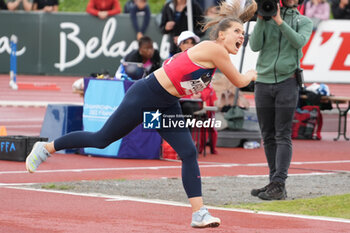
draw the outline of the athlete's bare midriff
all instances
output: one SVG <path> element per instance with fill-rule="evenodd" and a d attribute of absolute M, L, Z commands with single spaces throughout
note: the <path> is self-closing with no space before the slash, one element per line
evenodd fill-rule
<path fill-rule="evenodd" d="M 165 72 L 163 68 L 157 69 L 154 73 L 155 76 L 158 81 L 163 88 L 172 95 L 173 95 L 180 98 L 181 96 L 176 89 L 174 85 L 169 78 Z"/>

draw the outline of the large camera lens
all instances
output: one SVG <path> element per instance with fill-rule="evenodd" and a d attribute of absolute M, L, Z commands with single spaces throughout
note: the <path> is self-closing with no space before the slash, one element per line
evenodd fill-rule
<path fill-rule="evenodd" d="M 276 15 L 277 11 L 277 0 L 259 0 L 257 1 L 258 5 L 258 14 L 264 17 L 270 17 Z"/>
<path fill-rule="evenodd" d="M 270 12 L 274 10 L 275 7 L 274 6 L 272 3 L 273 2 L 266 1 L 262 6 L 262 10 L 266 12 Z"/>

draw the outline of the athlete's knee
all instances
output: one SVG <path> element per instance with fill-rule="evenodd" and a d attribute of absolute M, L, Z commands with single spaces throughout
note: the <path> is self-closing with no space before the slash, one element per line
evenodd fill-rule
<path fill-rule="evenodd" d="M 109 138 L 102 134 L 99 131 L 95 133 L 92 138 L 93 138 L 93 143 L 95 148 L 102 149 L 106 148 L 108 146 L 116 140 L 114 140 Z"/>
<path fill-rule="evenodd" d="M 102 149 L 106 148 L 107 146 L 111 144 L 111 143 L 108 142 L 104 140 L 95 140 L 94 145 L 95 148 Z"/>
<path fill-rule="evenodd" d="M 194 146 L 184 147 L 181 149 L 182 150 L 177 152 L 181 160 L 185 160 L 190 159 L 197 158 L 197 152 L 198 154 L 196 147 L 193 145 Z"/>

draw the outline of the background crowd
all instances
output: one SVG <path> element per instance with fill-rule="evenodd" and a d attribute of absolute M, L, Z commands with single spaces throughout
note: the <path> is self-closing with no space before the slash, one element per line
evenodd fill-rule
<path fill-rule="evenodd" d="M 171 46 L 170 55 L 179 51 L 176 45 L 176 41 L 181 32 L 187 30 L 187 0 L 163 0 L 163 5 L 161 10 L 152 8 L 150 1 L 144 0 L 85 0 L 86 4 L 84 10 L 93 16 L 103 19 L 122 13 L 129 14 L 135 32 L 135 36 L 138 41 L 146 33 L 150 20 L 151 14 L 158 14 L 159 27 L 162 32 L 169 35 Z M 300 13 L 310 18 L 314 24 L 315 30 L 322 20 L 333 19 L 350 19 L 350 5 L 349 0 L 306 0 L 298 8 Z M 59 4 L 59 0 L 0 0 L 0 10 L 16 11 L 20 10 L 29 11 L 56 12 L 60 10 Z M 193 28 L 194 33 L 200 37 L 204 34 L 200 29 L 206 17 L 215 14 L 220 0 L 192 0 L 193 20 L 194 23 Z M 140 16 L 144 17 L 141 21 L 137 19 Z"/>
<path fill-rule="evenodd" d="M 188 30 L 187 25 L 187 0 L 162 0 L 162 9 L 152 8 L 153 1 L 143 0 L 85 0 L 85 7 L 80 11 L 85 11 L 93 16 L 103 20 L 120 13 L 129 14 L 135 34 L 135 38 L 138 40 L 147 34 L 147 29 L 150 22 L 151 14 L 157 15 L 157 22 L 162 33 L 169 35 L 171 45 L 169 57 L 180 50 L 177 46 L 177 38 L 182 31 Z M 329 19 L 350 19 L 350 5 L 349 0 L 306 0 L 298 8 L 301 14 L 307 16 L 314 22 L 314 31 L 321 21 Z M 31 11 L 54 12 L 61 11 L 59 0 L 0 0 L 0 10 L 17 11 L 23 10 L 26 11 Z M 192 0 L 193 19 L 193 33 L 202 38 L 204 34 L 201 30 L 201 26 L 205 21 L 205 17 L 209 17 L 216 13 L 220 0 Z M 142 20 L 138 20 L 141 15 Z M 65 11 L 63 6 L 61 10 Z M 62 2 L 63 5 L 68 3 Z"/>

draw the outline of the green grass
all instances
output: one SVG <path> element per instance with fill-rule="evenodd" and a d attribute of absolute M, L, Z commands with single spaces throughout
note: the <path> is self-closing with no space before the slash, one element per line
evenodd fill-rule
<path fill-rule="evenodd" d="M 85 12 L 86 10 L 86 5 L 87 7 L 88 0 L 60 0 L 59 3 L 59 11 L 68 12 Z"/>
<path fill-rule="evenodd" d="M 88 1 L 89 0 L 60 0 L 59 3 L 59 11 L 68 12 L 85 12 Z M 148 3 L 150 7 L 152 13 L 155 14 L 160 13 L 163 6 L 165 2 L 165 0 L 148 0 Z M 124 6 L 127 1 L 128 0 L 120 0 L 120 3 L 122 7 L 122 12 Z"/>
<path fill-rule="evenodd" d="M 350 219 L 350 194 L 344 194 L 346 195 L 325 196 L 309 199 L 300 199 L 288 201 L 276 201 L 253 204 L 229 205 L 224 206 L 230 208 L 234 208 L 247 209 L 255 211 L 270 211 L 283 213 L 296 214 L 316 216 L 321 216 L 341 218 Z"/>
<path fill-rule="evenodd" d="M 64 185 L 48 184 L 44 185 L 42 185 L 41 188 L 46 189 L 61 190 L 70 190 L 74 189 L 74 186 Z"/>
<path fill-rule="evenodd" d="M 165 0 L 148 0 L 148 3 L 150 7 L 152 13 L 155 14 L 156 14 L 160 13 L 162 8 L 165 3 Z"/>

